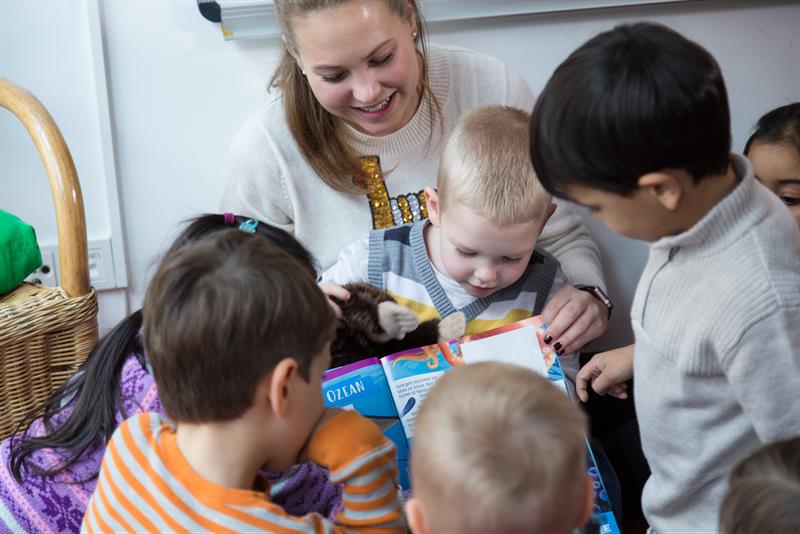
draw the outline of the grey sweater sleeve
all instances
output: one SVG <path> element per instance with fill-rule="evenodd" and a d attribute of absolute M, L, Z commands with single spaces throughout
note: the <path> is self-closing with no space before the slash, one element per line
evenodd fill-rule
<path fill-rule="evenodd" d="M 742 332 L 738 343 L 733 343 L 721 360 L 722 368 L 740 405 L 762 443 L 766 443 L 800 434 L 800 308 L 780 305 L 774 311 L 765 315 Z M 752 372 L 757 367 L 759 372 Z"/>

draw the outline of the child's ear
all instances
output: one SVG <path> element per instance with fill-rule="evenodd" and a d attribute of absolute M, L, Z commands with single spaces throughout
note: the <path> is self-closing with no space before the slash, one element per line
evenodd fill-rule
<path fill-rule="evenodd" d="M 667 171 L 661 171 L 646 174 L 640 177 L 638 181 L 639 186 L 648 190 L 662 206 L 671 211 L 675 211 L 678 207 L 683 195 L 684 190 L 682 182 L 673 172 Z"/>
<path fill-rule="evenodd" d="M 437 190 L 431 187 L 426 187 L 424 192 L 428 216 L 432 224 L 437 227 L 440 225 L 441 207 Z"/>
<path fill-rule="evenodd" d="M 293 383 L 294 379 L 298 374 L 298 364 L 296 360 L 292 358 L 284 358 L 275 366 L 269 377 L 269 399 L 271 408 L 273 413 L 276 417 L 283 418 L 287 415 L 290 407 L 294 384 Z"/>
<path fill-rule="evenodd" d="M 411 532 L 415 534 L 428 534 L 429 531 L 425 522 L 424 515 L 420 501 L 413 497 L 406 502 L 405 509 L 408 526 Z"/>
<path fill-rule="evenodd" d="M 578 528 L 583 527 L 589 520 L 593 512 L 594 500 L 594 491 L 593 486 L 594 482 L 591 476 L 587 474 L 585 477 L 585 484 L 583 505 L 581 510 L 581 514 L 575 527 Z"/>

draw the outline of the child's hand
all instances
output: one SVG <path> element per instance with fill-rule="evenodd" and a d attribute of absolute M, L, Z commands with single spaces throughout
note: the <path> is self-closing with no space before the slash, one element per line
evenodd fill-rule
<path fill-rule="evenodd" d="M 312 442 L 314 437 L 321 428 L 329 421 L 345 411 L 341 409 L 332 407 L 325 407 L 322 415 L 315 425 L 298 457 L 298 463 L 309 461 L 308 454 L 308 445 Z"/>
<path fill-rule="evenodd" d="M 334 297 L 343 300 L 347 300 L 351 297 L 349 291 L 343 287 L 331 282 L 323 282 L 318 284 L 319 287 L 328 298 L 329 303 L 334 311 L 339 328 L 343 327 L 343 316 L 340 307 L 329 297 Z"/>
<path fill-rule="evenodd" d="M 553 346 L 558 355 L 576 352 L 586 344 L 600 336 L 606 331 L 608 324 L 608 309 L 596 298 L 586 291 L 582 291 L 570 285 L 565 285 L 558 290 L 546 304 L 543 313 L 548 323 L 548 327 L 545 333 L 545 342 Z"/>
<path fill-rule="evenodd" d="M 576 377 L 576 392 L 582 402 L 587 402 L 589 397 L 588 388 L 590 381 L 593 390 L 600 395 L 608 394 L 621 399 L 627 398 L 627 386 L 624 382 L 633 377 L 633 363 L 634 345 L 596 354 L 588 363 L 581 368 Z"/>

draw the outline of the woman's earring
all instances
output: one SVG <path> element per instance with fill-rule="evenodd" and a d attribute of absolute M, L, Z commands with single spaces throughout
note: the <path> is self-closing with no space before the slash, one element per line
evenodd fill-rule
<path fill-rule="evenodd" d="M 301 72 L 303 76 L 306 76 L 307 75 L 305 70 L 301 69 Z"/>
<path fill-rule="evenodd" d="M 412 38 L 415 39 L 416 39 L 417 35 L 417 33 L 418 32 L 414 31 L 412 33 Z"/>

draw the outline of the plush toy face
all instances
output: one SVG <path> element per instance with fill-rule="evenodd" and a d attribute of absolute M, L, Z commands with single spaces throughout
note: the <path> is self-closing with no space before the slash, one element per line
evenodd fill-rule
<path fill-rule="evenodd" d="M 465 323 L 463 313 L 458 312 L 449 316 L 443 321 L 433 319 L 420 324 L 412 311 L 396 302 L 387 292 L 365 283 L 344 285 L 350 293 L 350 298 L 345 301 L 332 298 L 342 311 L 344 327 L 339 329 L 331 348 L 333 368 L 369 357 L 377 357 L 420 346 L 433 344 L 442 339 L 450 339 L 464 335 Z"/>
<path fill-rule="evenodd" d="M 334 299 L 335 303 L 339 306 L 342 312 L 344 327 L 338 330 L 336 338 L 332 346 L 332 354 L 335 360 L 343 357 L 355 362 L 354 358 L 366 357 L 371 353 L 377 353 L 380 345 L 384 344 L 391 340 L 392 336 L 381 324 L 379 309 L 385 309 L 386 304 L 398 306 L 392 297 L 384 291 L 367 284 L 349 284 L 344 287 L 350 292 L 350 298 L 345 301 Z M 415 323 L 416 318 L 410 313 Z"/>

